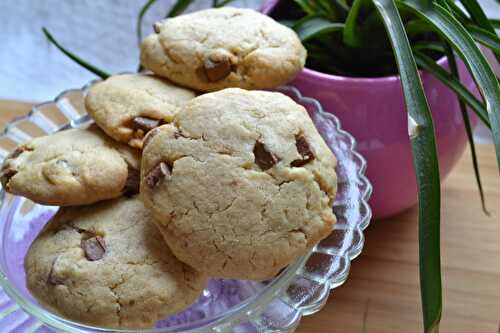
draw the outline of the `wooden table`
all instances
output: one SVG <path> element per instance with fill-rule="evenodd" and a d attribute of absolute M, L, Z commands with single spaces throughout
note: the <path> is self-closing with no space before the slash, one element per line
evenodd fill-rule
<path fill-rule="evenodd" d="M 492 145 L 478 145 L 478 153 L 488 207 L 491 213 L 490 218 L 482 213 L 468 151 L 444 183 L 442 215 L 442 253 L 444 296 L 444 310 L 441 332 L 500 333 L 500 180 Z M 354 261 L 349 278 L 343 286 L 334 290 L 324 309 L 315 315 L 304 318 L 296 332 L 303 333 L 365 332 L 374 333 L 409 333 L 422 331 L 418 274 L 417 209 L 412 209 L 394 218 L 373 222 L 366 232 L 366 244 L 362 255 Z M 0 101 L 0 129 L 11 118 L 24 114 L 29 110 L 30 104 L 10 101 Z"/>

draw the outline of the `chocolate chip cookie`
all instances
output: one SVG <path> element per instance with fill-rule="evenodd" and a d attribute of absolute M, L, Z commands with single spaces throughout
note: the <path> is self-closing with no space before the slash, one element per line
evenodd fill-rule
<path fill-rule="evenodd" d="M 198 298 L 206 283 L 206 278 L 175 258 L 165 245 L 163 240 L 151 219 L 151 214 L 137 197 L 123 198 L 98 203 L 90 206 L 70 207 L 63 208 L 51 219 L 31 246 L 25 259 L 25 268 L 27 276 L 27 285 L 31 293 L 45 306 L 68 319 L 89 325 L 119 329 L 141 329 L 153 327 L 157 320 L 186 308 Z"/>
<path fill-rule="evenodd" d="M 142 139 L 147 132 L 163 123 L 167 123 L 171 121 L 175 113 L 189 100 L 195 97 L 194 92 L 174 85 L 166 80 L 151 75 L 133 74 L 113 76 L 91 87 L 85 99 L 85 104 L 88 112 L 102 130 L 115 140 L 126 143 L 135 148 L 142 148 Z"/>
<path fill-rule="evenodd" d="M 87 129 L 73 129 L 60 132 L 47 136 L 36 138 L 29 142 L 20 146 L 4 160 L 0 173 L 0 180 L 4 189 L 8 192 L 26 197 L 37 203 L 62 206 L 90 204 L 98 201 L 118 197 L 124 194 L 133 194 L 138 192 L 139 178 L 139 159 L 138 152 L 126 145 L 115 142 L 103 133 L 94 125 Z"/>
<path fill-rule="evenodd" d="M 214 277 L 263 280 L 271 277 L 330 233 L 335 222 L 332 206 L 336 191 L 335 157 L 320 136 L 305 109 L 283 94 L 272 92 L 250 91 L 233 88 L 202 95 L 190 101 L 175 118 L 173 123 L 159 127 L 148 134 L 143 152 L 141 172 L 141 194 L 146 205 L 154 211 L 159 228 L 174 254 L 182 261 Z"/>
<path fill-rule="evenodd" d="M 271 18 L 250 9 L 242 9 L 226 7 L 205 10 L 164 20 L 155 24 L 155 33 L 145 39 L 141 48 L 141 61 L 144 67 L 181 85 L 202 91 L 214 91 L 230 87 L 237 87 L 249 89 L 265 89 L 288 83 L 303 69 L 306 57 L 306 51 L 294 31 L 276 22 Z"/>

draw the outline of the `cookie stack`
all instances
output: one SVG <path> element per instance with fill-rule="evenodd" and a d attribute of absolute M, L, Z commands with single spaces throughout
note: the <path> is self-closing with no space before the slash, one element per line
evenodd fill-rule
<path fill-rule="evenodd" d="M 186 308 L 196 300 L 210 278 L 267 280 L 272 277 L 330 233 L 335 222 L 332 206 L 336 191 L 335 158 L 318 133 L 304 108 L 280 93 L 256 90 L 271 88 L 288 82 L 303 68 L 306 52 L 294 32 L 263 15 L 248 9 L 223 8 L 201 11 L 155 23 L 155 33 L 146 38 L 141 49 L 141 61 L 148 73 L 114 76 L 92 86 L 84 103 L 95 124 L 85 129 L 72 129 L 36 139 L 17 148 L 3 163 L 0 178 L 5 190 L 42 204 L 62 206 L 33 243 L 25 259 L 28 289 L 43 305 L 71 320 L 99 327 L 126 329 L 152 328 L 156 321 Z"/>

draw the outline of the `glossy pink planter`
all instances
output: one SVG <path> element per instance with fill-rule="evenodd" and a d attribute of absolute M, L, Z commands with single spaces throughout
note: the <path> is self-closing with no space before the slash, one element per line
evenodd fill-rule
<path fill-rule="evenodd" d="M 370 200 L 374 218 L 379 219 L 399 213 L 416 204 L 417 200 L 416 178 L 412 161 L 411 149 L 407 129 L 407 116 L 399 76 L 375 78 L 351 78 L 326 74 L 305 68 L 292 83 L 300 90 L 303 95 L 315 98 L 320 101 L 325 111 L 334 113 L 341 121 L 342 127 L 348 131 L 357 139 L 358 149 L 368 162 L 367 176 L 372 183 L 374 190 Z M 456 95 L 440 82 L 428 73 L 422 72 L 421 77 L 433 116 L 436 131 L 441 177 L 445 177 L 456 163 L 464 150 L 467 139 Z M 463 63 L 458 63 L 463 85 L 475 92 L 474 83 Z M 263 13 L 268 14 L 278 1 L 266 1 L 263 7 Z M 437 63 L 447 69 L 447 61 L 443 58 Z M 477 117 L 471 117 L 474 126 L 477 122 Z"/>

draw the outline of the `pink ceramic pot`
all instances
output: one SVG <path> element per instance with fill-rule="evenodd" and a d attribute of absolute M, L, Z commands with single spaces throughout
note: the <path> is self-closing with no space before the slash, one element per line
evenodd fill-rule
<path fill-rule="evenodd" d="M 292 83 L 305 96 L 313 97 L 320 101 L 325 111 L 334 113 L 341 120 L 341 125 L 357 139 L 358 149 L 368 162 L 367 175 L 372 183 L 374 189 L 370 202 L 374 218 L 379 219 L 399 213 L 416 204 L 417 200 L 416 178 L 412 161 L 411 149 L 407 129 L 407 116 L 399 76 L 394 76 L 375 78 L 352 78 L 326 74 L 305 68 Z M 426 72 L 422 72 L 421 77 L 433 116 L 436 132 L 441 176 L 443 180 L 464 151 L 467 139 L 456 95 L 439 81 Z M 475 85 L 463 63 L 458 63 L 463 85 L 475 92 Z M 269 14 L 278 1 L 273 0 L 265 2 L 262 10 L 264 14 Z M 443 58 L 438 61 L 439 65 L 448 68 L 447 60 Z M 474 126 L 478 121 L 475 116 L 471 118 Z"/>

